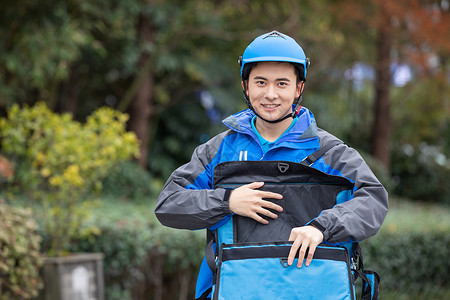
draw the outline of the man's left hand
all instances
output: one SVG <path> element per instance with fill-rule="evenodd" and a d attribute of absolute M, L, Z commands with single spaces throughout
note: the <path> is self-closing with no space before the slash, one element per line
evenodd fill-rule
<path fill-rule="evenodd" d="M 290 234 L 289 241 L 293 241 L 288 258 L 288 265 L 292 265 L 297 252 L 299 251 L 297 267 L 299 268 L 302 266 L 306 251 L 308 251 L 305 264 L 307 267 L 311 263 L 313 256 L 317 246 L 322 242 L 324 237 L 322 232 L 313 226 L 309 225 L 308 226 L 298 227 L 292 229 Z"/>

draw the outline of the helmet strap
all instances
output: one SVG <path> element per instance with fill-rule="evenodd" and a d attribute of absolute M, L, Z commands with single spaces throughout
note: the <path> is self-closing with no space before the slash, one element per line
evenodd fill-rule
<path fill-rule="evenodd" d="M 303 99 L 302 96 L 302 92 L 301 92 L 299 97 L 296 100 L 294 104 L 295 104 L 295 107 L 292 113 L 292 118 L 295 118 L 296 115 L 298 115 L 299 111 L 301 108 L 301 103 Z"/>

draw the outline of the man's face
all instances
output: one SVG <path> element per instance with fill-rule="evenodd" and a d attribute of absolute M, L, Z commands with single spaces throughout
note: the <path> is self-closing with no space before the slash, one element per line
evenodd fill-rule
<path fill-rule="evenodd" d="M 297 79 L 293 65 L 289 63 L 279 62 L 259 62 L 250 72 L 247 87 L 247 92 L 251 103 L 257 113 L 263 118 L 267 120 L 276 120 L 283 117 L 291 112 L 294 99 L 299 97 L 303 82 L 297 83 Z"/>

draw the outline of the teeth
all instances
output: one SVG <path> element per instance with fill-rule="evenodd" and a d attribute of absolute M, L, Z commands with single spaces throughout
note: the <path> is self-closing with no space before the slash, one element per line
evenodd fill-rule
<path fill-rule="evenodd" d="M 274 108 L 278 106 L 279 105 L 263 105 L 264 107 L 269 108 Z"/>

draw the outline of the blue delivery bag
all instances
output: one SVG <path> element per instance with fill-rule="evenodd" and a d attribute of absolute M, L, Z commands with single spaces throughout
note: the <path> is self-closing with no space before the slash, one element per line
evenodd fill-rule
<path fill-rule="evenodd" d="M 297 267 L 297 259 L 292 266 L 287 266 L 287 258 L 292 243 L 279 243 L 222 244 L 219 254 L 219 262 L 216 282 L 213 299 L 217 300 L 236 299 L 284 299 L 288 300 L 297 299 L 308 299 L 353 300 L 353 277 L 350 267 L 350 259 L 346 247 L 318 246 L 315 252 L 314 258 L 309 266 Z"/>
<path fill-rule="evenodd" d="M 328 150 L 321 148 L 300 163 L 285 161 L 231 161 L 218 164 L 214 171 L 214 188 L 234 189 L 242 185 L 261 180 L 266 184 L 260 189 L 282 194 L 282 200 L 264 199 L 270 201 L 274 201 L 283 208 L 283 213 L 266 225 L 261 224 L 252 219 L 237 215 L 231 216 L 226 223 L 212 231 L 208 229 L 208 244 L 205 250 L 206 263 L 202 267 L 210 267 L 214 278 L 212 288 L 204 291 L 198 299 L 230 300 L 243 299 L 355 299 L 354 282 L 359 277 L 363 279 L 362 299 L 378 300 L 378 275 L 372 271 L 364 271 L 361 250 L 358 244 L 351 241 L 340 243 L 331 243 L 325 241 L 317 247 L 310 265 L 297 268 L 297 260 L 289 267 L 286 261 L 292 244 L 288 240 L 292 228 L 307 225 L 325 209 L 329 209 L 352 198 L 354 184 L 346 178 L 325 173 L 309 166 Z"/>

